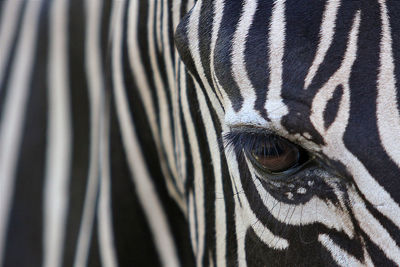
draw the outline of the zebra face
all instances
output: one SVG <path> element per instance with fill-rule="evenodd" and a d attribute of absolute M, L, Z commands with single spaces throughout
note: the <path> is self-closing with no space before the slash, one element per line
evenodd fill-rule
<path fill-rule="evenodd" d="M 227 181 L 220 181 L 225 197 L 224 203 L 215 201 L 216 216 L 211 220 L 205 220 L 205 231 L 193 226 L 192 231 L 205 234 L 210 229 L 215 232 L 216 246 L 203 253 L 212 255 L 219 262 L 255 265 L 318 265 L 337 264 L 346 266 L 400 263 L 400 196 L 398 192 L 400 188 L 400 125 L 398 84 L 400 77 L 400 26 L 398 19 L 400 4 L 395 1 L 327 1 L 285 1 L 216 1 L 204 0 L 197 2 L 192 11 L 180 22 L 175 35 L 176 45 L 187 68 L 196 81 L 192 89 L 202 93 L 207 101 L 216 111 L 213 127 L 206 127 L 207 131 L 222 136 L 223 150 L 218 150 L 219 160 L 211 159 L 213 163 L 222 165 L 222 175 L 213 178 L 228 180 L 232 186 L 231 199 L 227 198 Z M 233 226 L 226 226 L 226 221 L 233 222 Z M 192 223 L 200 221 L 192 216 Z"/>

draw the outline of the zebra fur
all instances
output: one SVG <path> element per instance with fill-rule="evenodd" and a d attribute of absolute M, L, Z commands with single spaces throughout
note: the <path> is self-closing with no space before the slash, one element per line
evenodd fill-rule
<path fill-rule="evenodd" d="M 219 0 L 89 1 L 4 1 L 0 5 L 0 200 L 0 266 L 154 266 L 298 266 L 349 266 L 398 265 L 400 261 L 399 176 L 399 148 L 397 142 L 400 130 L 398 85 L 400 54 L 396 48 L 400 41 L 398 17 L 400 6 L 395 0 L 348 1 L 330 0 L 313 2 L 285 0 L 267 1 L 256 0 L 230 1 Z M 243 151 L 243 144 L 232 141 L 233 137 L 247 132 L 278 135 L 305 149 L 314 163 L 280 182 L 260 172 Z"/>

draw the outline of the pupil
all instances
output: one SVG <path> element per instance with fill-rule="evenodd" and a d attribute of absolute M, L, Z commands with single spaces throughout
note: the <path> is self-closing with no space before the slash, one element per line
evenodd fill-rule
<path fill-rule="evenodd" d="M 252 153 L 255 159 L 263 168 L 268 170 L 272 172 L 280 172 L 285 171 L 289 169 L 295 165 L 299 160 L 299 151 L 296 146 L 284 140 L 278 139 L 273 139 L 275 140 L 270 140 L 262 145 L 255 148 Z"/>

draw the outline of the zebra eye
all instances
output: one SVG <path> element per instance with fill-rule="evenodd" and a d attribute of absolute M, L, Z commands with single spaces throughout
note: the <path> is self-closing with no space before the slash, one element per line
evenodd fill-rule
<path fill-rule="evenodd" d="M 233 147 L 239 157 L 245 156 L 260 173 L 264 174 L 271 179 L 281 179 L 277 177 L 284 178 L 302 169 L 311 159 L 309 153 L 301 147 L 277 135 L 269 133 L 264 130 L 250 129 L 250 130 L 241 128 L 240 130 L 233 131 L 228 133 L 224 136 L 227 147 Z"/>
<path fill-rule="evenodd" d="M 263 144 L 259 144 L 251 150 L 251 155 L 256 162 L 259 167 L 270 172 L 274 173 L 278 173 L 283 172 L 295 167 L 299 164 L 300 158 L 300 152 L 297 146 L 283 139 L 279 138 L 273 138 L 273 140 L 266 140 Z"/>

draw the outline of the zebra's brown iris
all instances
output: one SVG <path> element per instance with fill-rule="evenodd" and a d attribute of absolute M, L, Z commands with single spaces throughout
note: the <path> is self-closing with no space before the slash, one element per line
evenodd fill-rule
<path fill-rule="evenodd" d="M 275 173 L 283 172 L 292 168 L 298 165 L 300 157 L 300 152 L 297 146 L 281 138 L 276 138 L 272 140 L 269 140 L 263 144 L 253 148 L 251 154 L 254 159 L 259 167 L 270 172 Z"/>

